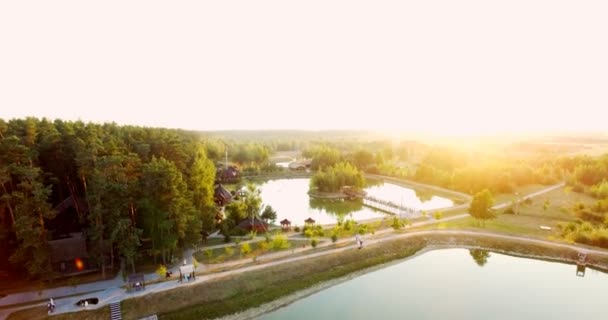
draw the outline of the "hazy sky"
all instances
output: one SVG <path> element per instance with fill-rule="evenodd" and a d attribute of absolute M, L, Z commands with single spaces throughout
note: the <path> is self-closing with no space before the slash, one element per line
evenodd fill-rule
<path fill-rule="evenodd" d="M 604 129 L 608 118 L 608 1 L 506 0 L 333 1 L 329 0 L 225 1 L 12 1 L 0 1 L 0 118 L 31 116 L 200 129 L 348 129 L 352 128 L 418 130 L 457 133 L 541 129 Z"/>

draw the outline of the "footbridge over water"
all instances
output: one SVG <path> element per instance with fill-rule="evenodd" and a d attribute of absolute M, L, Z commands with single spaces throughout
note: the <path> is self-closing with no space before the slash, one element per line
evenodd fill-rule
<path fill-rule="evenodd" d="M 391 214 L 398 216 L 402 218 L 414 218 L 422 216 L 422 211 L 409 207 L 402 205 L 397 204 L 393 202 L 385 200 L 370 196 L 363 192 L 359 192 L 346 188 L 341 191 L 352 199 L 362 199 L 364 205 L 371 208 Z M 429 212 L 434 212 L 432 211 L 426 211 Z"/>

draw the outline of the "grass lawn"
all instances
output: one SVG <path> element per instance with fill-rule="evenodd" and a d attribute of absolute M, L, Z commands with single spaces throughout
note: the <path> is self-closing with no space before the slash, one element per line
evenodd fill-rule
<path fill-rule="evenodd" d="M 498 194 L 494 195 L 495 204 L 499 204 L 507 202 L 510 203 L 516 199 L 516 191 L 520 197 L 529 194 L 542 190 L 548 187 L 547 185 L 535 184 L 530 185 L 522 186 L 515 188 L 514 192 L 510 193 L 502 194 Z"/>
<path fill-rule="evenodd" d="M 496 219 L 487 221 L 482 225 L 472 217 L 451 221 L 441 222 L 437 224 L 408 230 L 458 229 L 476 229 L 510 234 L 532 236 L 542 238 L 557 239 L 561 238 L 560 233 L 559 224 L 576 220 L 572 208 L 576 202 L 581 202 L 587 205 L 594 204 L 596 200 L 586 195 L 572 192 L 568 192 L 566 188 L 562 188 L 550 192 L 541 196 L 531 199 L 531 202 L 519 204 L 518 215 L 501 213 L 506 210 L 500 210 Z M 542 230 L 539 226 L 547 226 L 552 228 L 552 230 Z"/>

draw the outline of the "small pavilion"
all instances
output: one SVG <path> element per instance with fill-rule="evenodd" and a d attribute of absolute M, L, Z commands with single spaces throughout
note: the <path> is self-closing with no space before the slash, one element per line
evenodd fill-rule
<path fill-rule="evenodd" d="M 180 283 L 184 280 L 188 281 L 195 280 L 195 269 L 193 264 L 185 264 L 187 265 L 180 266 L 179 269 L 180 274 L 179 281 Z"/>
<path fill-rule="evenodd" d="M 291 229 L 291 222 L 287 219 L 283 219 L 285 220 L 280 221 L 281 227 L 284 232 L 292 230 Z"/>
<path fill-rule="evenodd" d="M 315 220 L 310 217 L 309 218 L 305 220 L 305 226 L 314 226 L 315 222 Z"/>

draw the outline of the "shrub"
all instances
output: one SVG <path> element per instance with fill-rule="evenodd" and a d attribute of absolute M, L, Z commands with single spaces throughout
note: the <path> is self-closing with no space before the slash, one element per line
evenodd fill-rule
<path fill-rule="evenodd" d="M 225 243 L 229 243 L 231 242 L 231 238 L 230 234 L 226 233 L 224 236 L 224 241 Z"/>
<path fill-rule="evenodd" d="M 442 219 L 443 215 L 443 213 L 439 211 L 437 212 L 435 212 L 434 215 L 433 215 L 436 220 L 438 220 Z"/>
<path fill-rule="evenodd" d="M 314 237 L 311 241 L 311 246 L 314 248 L 316 248 L 318 243 L 318 240 L 315 238 Z"/>
<path fill-rule="evenodd" d="M 234 248 L 230 246 L 226 246 L 228 247 L 225 247 L 224 252 L 225 250 L 225 255 L 229 257 L 233 255 L 234 253 Z"/>
<path fill-rule="evenodd" d="M 160 265 L 155 272 L 161 277 L 161 279 L 165 277 L 166 275 L 167 270 L 166 266 L 162 265 Z M 71 277 L 70 280 L 72 279 Z"/>
<path fill-rule="evenodd" d="M 250 253 L 252 251 L 250 246 L 249 243 L 243 243 L 241 246 L 240 251 L 241 255 L 245 255 L 245 256 Z"/>
<path fill-rule="evenodd" d="M 209 249 L 206 249 L 204 252 L 205 255 L 207 259 L 212 259 L 214 254 L 213 255 L 213 250 Z"/>
<path fill-rule="evenodd" d="M 337 242 L 338 238 L 337 234 L 335 233 L 333 233 L 331 237 L 332 243 L 333 243 Z"/>
<path fill-rule="evenodd" d="M 583 209 L 576 212 L 576 216 L 582 220 L 585 221 L 593 223 L 603 223 L 605 218 L 603 214 L 599 213 L 591 212 L 593 211 Z"/>
<path fill-rule="evenodd" d="M 300 227 L 296 226 L 294 228 L 295 233 L 296 232 L 300 232 Z"/>
<path fill-rule="evenodd" d="M 273 250 L 279 250 L 288 249 L 291 245 L 286 236 L 282 234 L 278 234 L 280 235 L 276 235 L 272 241 L 271 246 Z"/>
<path fill-rule="evenodd" d="M 260 251 L 264 251 L 268 250 L 269 243 L 265 241 L 262 241 L 258 243 L 257 247 Z"/>
<path fill-rule="evenodd" d="M 355 224 L 355 222 L 354 220 L 346 219 L 343 225 L 343 229 L 346 231 L 351 231 L 353 228 Z"/>
<path fill-rule="evenodd" d="M 391 226 L 396 230 L 402 229 L 404 226 L 403 222 L 396 216 L 394 216 L 392 222 Z"/>

